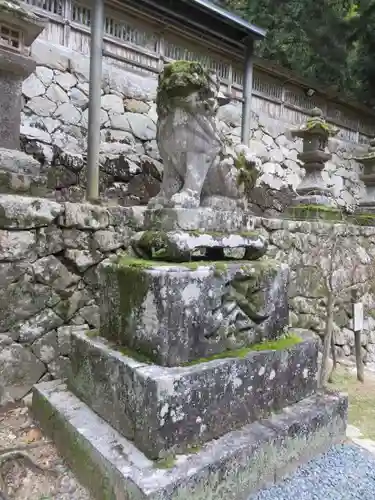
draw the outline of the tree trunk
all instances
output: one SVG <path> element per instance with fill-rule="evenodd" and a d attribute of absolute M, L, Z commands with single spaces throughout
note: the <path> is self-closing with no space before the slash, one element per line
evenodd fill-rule
<path fill-rule="evenodd" d="M 355 354 L 356 360 L 357 378 L 360 382 L 364 382 L 364 364 L 362 359 L 361 346 L 361 331 L 356 331 L 355 333 L 354 331 L 355 339 Z"/>
<path fill-rule="evenodd" d="M 327 311 L 325 332 L 323 342 L 322 362 L 318 380 L 319 388 L 324 386 L 328 376 L 328 367 L 330 350 L 331 346 L 331 342 L 333 329 L 334 303 L 332 293 L 329 293 L 327 300 L 327 306 L 326 311 Z"/>
<path fill-rule="evenodd" d="M 329 375 L 328 380 L 331 384 L 333 381 L 333 375 L 337 367 L 337 359 L 335 346 L 333 333 L 332 331 L 331 340 L 331 353 L 333 364 L 332 369 Z"/>

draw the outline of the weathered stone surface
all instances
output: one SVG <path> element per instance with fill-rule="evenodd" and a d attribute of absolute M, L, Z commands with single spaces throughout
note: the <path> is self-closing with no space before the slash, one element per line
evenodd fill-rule
<path fill-rule="evenodd" d="M 55 111 L 57 107 L 57 104 L 45 96 L 38 96 L 34 97 L 27 102 L 26 107 L 28 108 L 38 116 L 47 117 L 51 116 Z"/>
<path fill-rule="evenodd" d="M 100 262 L 105 257 L 99 251 L 95 250 L 86 250 L 70 249 L 65 250 L 65 256 L 67 260 L 75 264 L 75 265 L 80 272 L 84 272 L 90 267 Z"/>
<path fill-rule="evenodd" d="M 4 387 L 4 392 L 12 399 L 22 399 L 31 389 L 36 382 L 38 382 L 46 370 L 44 364 L 31 352 L 26 348 L 9 340 L 6 342 L 0 342 L 0 386 Z"/>
<path fill-rule="evenodd" d="M 64 298 L 53 308 L 56 313 L 66 322 L 70 322 L 82 306 L 83 307 L 89 302 L 90 296 L 88 292 L 84 289 L 79 289 L 72 287 L 69 289 L 65 290 L 62 294 Z"/>
<path fill-rule="evenodd" d="M 13 328 L 11 332 L 12 337 L 22 343 L 30 344 L 48 332 L 57 328 L 63 324 L 63 320 L 51 309 L 46 309 L 32 318 Z"/>
<path fill-rule="evenodd" d="M 250 260 L 255 260 L 260 258 L 266 253 L 267 247 L 267 240 L 257 232 L 239 234 L 211 233 L 199 232 L 173 231 L 166 232 L 160 231 L 146 231 L 135 234 L 132 239 L 132 247 L 136 254 L 140 257 L 148 259 L 154 259 L 175 262 L 190 262 L 195 251 L 202 251 L 206 253 L 207 257 L 212 257 L 215 253 L 224 255 L 224 250 L 245 249 L 245 259 Z"/>
<path fill-rule="evenodd" d="M 227 152 L 216 125 L 216 114 L 218 109 L 219 81 L 199 63 L 178 61 L 166 65 L 159 78 L 158 94 L 156 99 L 158 116 L 157 129 L 158 148 L 164 165 L 163 180 L 159 194 L 150 200 L 149 208 L 178 207 L 191 209 L 201 206 L 209 206 L 224 210 L 233 209 L 243 204 L 241 193 L 241 185 L 246 183 L 246 189 L 250 190 L 249 184 L 254 184 L 256 179 L 255 160 L 246 146 L 242 146 L 242 151 Z M 136 114 L 129 114 L 128 119 L 134 135 L 145 140 L 150 140 L 156 137 L 141 137 L 136 131 L 132 123 Z M 147 115 L 138 115 L 144 119 Z"/>
<path fill-rule="evenodd" d="M 9 331 L 22 320 L 28 319 L 47 307 L 53 307 L 60 299 L 58 295 L 49 287 L 36 283 L 30 275 L 25 273 L 16 281 L 5 287 L 4 284 L 0 291 L 0 331 L 5 332 Z"/>
<path fill-rule="evenodd" d="M 0 148 L 0 169 L 10 172 L 27 174 L 35 175 L 39 175 L 40 171 L 40 163 L 31 156 L 24 153 L 20 151 L 11 150 Z"/>
<path fill-rule="evenodd" d="M 46 255 L 58 253 L 63 250 L 64 246 L 63 235 L 61 228 L 51 225 L 51 226 L 40 228 L 37 232 L 37 252 L 39 257 L 42 257 Z"/>
<path fill-rule="evenodd" d="M 70 361 L 68 357 L 60 356 L 59 357 L 55 359 L 48 364 L 48 369 L 51 374 L 53 378 L 57 379 L 62 380 L 66 379 L 70 374 Z"/>
<path fill-rule="evenodd" d="M 37 66 L 35 72 L 36 75 L 41 82 L 47 87 L 52 84 L 53 78 L 54 78 L 54 74 L 52 70 L 51 69 L 44 66 Z"/>
<path fill-rule="evenodd" d="M 210 263 L 173 264 L 138 261 L 124 257 L 115 262 L 106 261 L 100 266 L 102 291 L 100 299 L 101 313 L 101 334 L 120 345 L 125 345 L 146 354 L 158 363 L 171 366 L 252 344 L 266 338 L 277 338 L 288 324 L 287 292 L 288 267 L 271 261 L 259 261 L 240 263 L 219 261 Z"/>
<path fill-rule="evenodd" d="M 45 335 L 34 342 L 31 347 L 32 351 L 43 363 L 47 364 L 54 360 L 59 354 L 58 340 L 56 331 L 51 331 Z"/>
<path fill-rule="evenodd" d="M 46 186 L 46 177 L 38 175 L 32 176 L 19 173 L 4 171 L 0 171 L 0 194 L 16 194 L 21 195 L 28 194 L 32 196 L 41 197 L 46 196 L 47 189 Z"/>
<path fill-rule="evenodd" d="M 87 204 L 66 203 L 64 216 L 62 222 L 61 220 L 63 226 L 69 228 L 76 227 L 80 229 L 92 229 L 96 230 L 101 229 L 105 229 L 109 224 L 109 217 L 108 210 L 103 207 Z"/>
<path fill-rule="evenodd" d="M 100 310 L 99 306 L 95 305 L 92 305 L 84 307 L 80 310 L 80 316 L 92 327 L 98 330 L 100 326 Z"/>
<path fill-rule="evenodd" d="M 80 122 L 81 118 L 81 114 L 79 110 L 72 104 L 67 102 L 60 105 L 55 112 L 54 117 L 62 120 L 66 124 L 76 125 Z"/>
<path fill-rule="evenodd" d="M 36 258 L 36 235 L 35 231 L 12 231 L 0 230 L 0 260 L 5 261 L 14 261 L 26 258 L 32 261 L 32 260 Z"/>
<path fill-rule="evenodd" d="M 32 74 L 23 82 L 22 87 L 22 92 L 27 98 L 31 98 L 42 95 L 44 94 L 46 90 L 45 87 L 38 77 L 34 74 Z"/>
<path fill-rule="evenodd" d="M 49 255 L 35 262 L 32 267 L 36 280 L 41 283 L 50 286 L 57 291 L 63 291 L 71 285 L 79 281 L 80 277 L 70 272 L 62 262 L 53 255 Z"/>
<path fill-rule="evenodd" d="M 229 212 L 211 209 L 212 208 L 186 209 L 176 209 L 148 210 L 144 211 L 144 229 L 171 231 L 175 230 L 190 231 L 195 231 L 200 230 L 210 232 L 210 231 L 228 233 L 236 232 L 253 231 L 255 224 L 255 219 L 254 215 L 239 210 Z"/>
<path fill-rule="evenodd" d="M 53 201 L 41 198 L 34 198 L 11 195 L 0 195 L 0 227 L 6 229 L 31 229 L 50 225 L 63 211 L 63 206 Z"/>
<path fill-rule="evenodd" d="M 112 113 L 120 114 L 124 112 L 124 106 L 122 98 L 120 96 L 112 94 L 108 94 L 101 97 L 101 108 L 102 108 L 110 113 L 114 114 Z"/>
<path fill-rule="evenodd" d="M 155 499 L 175 500 L 186 498 L 193 500 L 203 500 L 210 498 L 217 500 L 243 500 L 260 488 L 281 478 L 302 463 L 325 451 L 345 438 L 347 406 L 347 397 L 329 392 L 310 397 L 263 421 L 245 426 L 205 445 L 199 452 L 175 458 L 175 464 L 168 470 L 160 468 L 136 449 L 133 444 L 116 432 L 62 385 L 54 382 L 39 385 L 34 389 L 33 412 L 43 429 L 55 442 L 60 452 L 72 466 L 80 481 L 90 489 L 95 498 L 100 500 L 107 495 L 116 496 L 117 492 L 131 491 L 135 500 Z M 77 455 L 84 456 L 85 460 L 77 459 Z"/>
<path fill-rule="evenodd" d="M 125 230 L 119 231 L 100 230 L 95 232 L 93 236 L 93 244 L 95 248 L 102 252 L 107 252 L 119 249 L 120 247 L 126 248 L 130 242 L 131 230 L 125 227 Z"/>
<path fill-rule="evenodd" d="M 169 369 L 141 363 L 108 348 L 98 339 L 89 338 L 86 334 L 72 333 L 72 377 L 69 384 L 75 394 L 124 435 L 134 440 L 136 446 L 152 459 L 167 453 L 185 449 L 187 445 L 198 444 L 220 436 L 232 429 L 268 415 L 311 394 L 316 387 L 318 340 L 308 332 L 303 332 L 301 337 L 303 341 L 287 350 L 250 352 L 242 359 L 225 359 L 202 363 L 190 367 Z"/>
<path fill-rule="evenodd" d="M 69 73 L 58 73 L 55 77 L 55 81 L 56 81 L 58 85 L 60 85 L 63 89 L 68 90 L 72 87 L 76 85 L 77 81 L 77 79 L 73 74 Z"/>
<path fill-rule="evenodd" d="M 146 115 L 138 113 L 125 113 L 124 115 L 127 119 L 129 123 L 130 129 L 136 138 L 146 141 L 156 139 L 156 126 L 154 122 Z"/>

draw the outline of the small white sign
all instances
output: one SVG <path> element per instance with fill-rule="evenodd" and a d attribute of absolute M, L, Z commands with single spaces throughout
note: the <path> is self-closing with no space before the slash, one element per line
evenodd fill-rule
<path fill-rule="evenodd" d="M 364 315 L 363 307 L 363 303 L 359 302 L 353 304 L 353 328 L 355 332 L 358 332 L 363 330 Z"/>

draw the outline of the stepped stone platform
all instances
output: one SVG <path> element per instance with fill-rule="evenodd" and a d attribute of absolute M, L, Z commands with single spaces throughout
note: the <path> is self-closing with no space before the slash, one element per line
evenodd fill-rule
<path fill-rule="evenodd" d="M 34 388 L 33 411 L 42 428 L 53 440 L 81 482 L 90 489 L 94 497 L 100 500 L 206 500 L 210 498 L 217 500 L 246 500 L 251 493 L 262 487 L 279 480 L 301 463 L 324 451 L 341 440 L 345 434 L 347 407 L 347 398 L 335 393 L 319 392 L 285 408 L 279 413 L 232 431 L 197 448 L 194 453 L 177 455 L 173 459 L 160 462 L 151 460 L 138 450 L 133 443 L 116 431 L 62 384 L 56 381 L 39 384 Z"/>
<path fill-rule="evenodd" d="M 166 66 L 159 79 L 158 98 L 158 141 L 164 167 L 161 190 L 144 213 L 143 231 L 132 238 L 132 254 L 118 255 L 99 265 L 100 328 L 97 332 L 72 333 L 72 373 L 66 386 L 55 382 L 36 385 L 33 400 L 34 414 L 78 476 L 98 500 L 245 500 L 258 488 L 276 480 L 301 462 L 325 450 L 346 436 L 347 397 L 317 390 L 318 341 L 312 332 L 288 329 L 288 267 L 266 257 L 267 242 L 261 232 L 254 231 L 255 217 L 240 208 L 246 206 L 241 186 L 249 190 L 257 178 L 256 160 L 249 150 L 230 154 L 220 162 L 219 153 L 223 146 L 214 121 L 219 82 L 198 63 L 177 62 Z"/>
<path fill-rule="evenodd" d="M 266 416 L 311 395 L 316 389 L 318 340 L 310 331 L 299 330 L 295 333 L 298 343 L 292 338 L 285 340 L 291 344 L 284 349 L 277 349 L 261 350 L 243 350 L 237 357 L 212 360 L 185 367 L 163 367 L 135 360 L 108 346 L 103 339 L 90 337 L 83 333 L 73 333 L 72 338 L 72 375 L 68 384 L 71 391 L 123 435 L 134 441 L 135 445 L 149 457 L 153 459 L 183 451 L 224 434 L 229 431 Z"/>

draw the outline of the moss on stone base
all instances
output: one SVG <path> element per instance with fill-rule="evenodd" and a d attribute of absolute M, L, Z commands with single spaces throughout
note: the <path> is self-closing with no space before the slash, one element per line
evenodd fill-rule
<path fill-rule="evenodd" d="M 344 219 L 344 215 L 340 210 L 329 207 L 322 205 L 297 205 L 299 206 L 292 207 L 287 210 L 288 215 L 295 219 L 300 219 L 305 220 L 312 219 L 316 219 L 332 221 L 339 221 Z"/>
<path fill-rule="evenodd" d="M 206 358 L 202 358 L 183 364 L 183 366 L 192 366 L 203 363 L 211 361 L 220 359 L 235 358 L 245 358 L 250 352 L 259 351 L 278 350 L 287 349 L 301 342 L 303 340 L 295 334 L 289 334 L 279 339 L 270 341 L 266 341 L 246 347 L 234 350 L 230 350 L 217 354 L 211 356 Z"/>
<path fill-rule="evenodd" d="M 375 226 L 375 214 L 366 213 L 362 213 L 357 215 L 349 216 L 349 219 L 353 224 L 361 226 Z"/>

